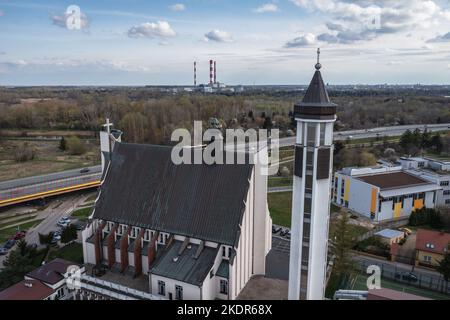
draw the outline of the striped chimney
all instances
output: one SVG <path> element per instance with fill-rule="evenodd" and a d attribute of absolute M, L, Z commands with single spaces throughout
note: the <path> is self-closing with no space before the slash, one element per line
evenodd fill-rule
<path fill-rule="evenodd" d="M 210 60 L 210 83 L 212 86 L 213 82 L 213 60 Z"/>
<path fill-rule="evenodd" d="M 214 61 L 214 84 L 218 83 L 217 82 L 216 75 L 217 70 L 216 67 L 216 61 Z"/>
<path fill-rule="evenodd" d="M 194 62 L 194 86 L 198 85 L 197 84 L 197 79 L 196 81 L 197 73 L 196 64 L 197 64 L 195 60 Z"/>

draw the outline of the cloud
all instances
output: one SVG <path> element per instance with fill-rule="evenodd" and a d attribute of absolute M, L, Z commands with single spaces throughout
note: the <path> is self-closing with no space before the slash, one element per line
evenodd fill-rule
<path fill-rule="evenodd" d="M 232 42 L 234 41 L 231 34 L 225 31 L 221 31 L 216 29 L 209 32 L 204 35 L 204 40 L 206 41 L 225 42 Z"/>
<path fill-rule="evenodd" d="M 132 38 L 147 38 L 151 39 L 158 38 L 162 39 L 176 36 L 176 32 L 172 29 L 168 22 L 164 21 L 159 21 L 155 23 L 146 22 L 136 26 L 131 27 L 128 31 L 128 36 Z"/>
<path fill-rule="evenodd" d="M 182 11 L 186 10 L 186 6 L 184 4 L 178 3 L 176 4 L 170 5 L 168 8 L 173 11 Z"/>
<path fill-rule="evenodd" d="M 295 38 L 292 40 L 286 43 L 284 47 L 287 48 L 295 48 L 309 46 L 314 45 L 316 42 L 316 36 L 311 33 L 307 33 L 305 34 Z"/>
<path fill-rule="evenodd" d="M 73 30 L 85 30 L 89 28 L 89 20 L 87 16 L 84 12 L 80 11 L 80 13 L 79 18 L 76 18 L 72 13 L 68 12 L 67 12 L 60 14 L 54 14 L 50 16 L 53 25 L 63 28 Z"/>
<path fill-rule="evenodd" d="M 450 32 L 447 33 L 442 35 L 439 35 L 434 38 L 430 39 L 427 41 L 428 43 L 439 42 L 450 42 Z"/>
<path fill-rule="evenodd" d="M 363 40 L 371 40 L 383 35 L 415 30 L 416 29 L 430 29 L 450 20 L 450 11 L 446 8 L 441 7 L 436 0 L 375 0 L 371 1 L 365 0 L 290 0 L 294 5 L 311 12 L 325 14 L 332 22 L 326 23 L 326 27 L 332 32 L 319 38 L 328 39 L 332 42 L 346 43 L 350 43 Z"/>
<path fill-rule="evenodd" d="M 275 12 L 279 11 L 279 10 L 276 4 L 270 3 L 266 3 L 253 10 L 254 12 L 258 13 L 262 13 Z"/>

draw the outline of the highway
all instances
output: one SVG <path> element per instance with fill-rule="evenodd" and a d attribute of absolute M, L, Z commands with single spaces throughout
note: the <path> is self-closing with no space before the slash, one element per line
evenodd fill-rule
<path fill-rule="evenodd" d="M 405 131 L 409 130 L 413 131 L 416 129 L 424 130 L 426 128 L 429 132 L 450 131 L 450 123 L 446 123 L 442 124 L 431 124 L 409 125 L 398 126 L 384 127 L 373 128 L 369 129 L 357 130 L 342 131 L 334 132 L 334 141 L 344 141 L 348 139 L 354 140 L 355 139 L 363 139 L 381 137 L 386 136 L 390 137 L 397 136 L 401 136 Z M 279 147 L 285 147 L 290 146 L 295 144 L 295 137 L 288 137 L 279 139 Z"/>

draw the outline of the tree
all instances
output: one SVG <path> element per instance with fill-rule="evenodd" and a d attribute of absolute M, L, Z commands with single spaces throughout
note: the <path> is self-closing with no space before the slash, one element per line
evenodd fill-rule
<path fill-rule="evenodd" d="M 77 238 L 77 231 L 76 226 L 71 224 L 62 231 L 61 236 L 61 242 L 63 243 L 67 243 Z"/>
<path fill-rule="evenodd" d="M 348 224 L 349 220 L 349 215 L 347 212 L 343 212 L 339 220 L 336 225 L 332 230 L 330 244 L 331 242 L 331 251 L 335 258 L 333 265 L 333 272 L 342 275 L 346 273 L 352 272 L 353 268 L 353 262 L 350 255 L 350 251 L 354 244 L 354 237 L 350 229 Z"/>
<path fill-rule="evenodd" d="M 39 243 L 46 246 L 50 245 L 54 234 L 54 232 L 51 232 L 47 234 L 43 234 L 39 233 L 38 235 L 39 239 Z"/>
<path fill-rule="evenodd" d="M 35 159 L 35 149 L 26 142 L 25 143 L 19 144 L 14 150 L 14 158 L 16 162 L 24 162 Z"/>
<path fill-rule="evenodd" d="M 443 259 L 439 262 L 439 264 L 436 268 L 436 270 L 440 273 L 441 273 L 445 280 L 446 281 L 450 281 L 450 244 L 447 251 L 447 252 Z"/>
<path fill-rule="evenodd" d="M 79 138 L 75 136 L 71 136 L 66 139 L 66 148 L 70 155 L 81 155 L 85 153 L 86 151 L 86 149 L 83 143 Z"/>
<path fill-rule="evenodd" d="M 63 135 L 60 140 L 59 150 L 60 149 L 62 151 L 66 151 L 66 141 Z"/>
<path fill-rule="evenodd" d="M 444 146 L 441 138 L 439 133 L 438 133 L 431 138 L 430 145 L 434 150 L 435 152 L 439 154 L 441 153 Z"/>
<path fill-rule="evenodd" d="M 139 112 L 131 112 L 126 114 L 120 122 L 120 126 L 124 132 L 124 134 L 128 142 L 141 143 L 145 141 L 147 134 L 148 125 L 148 121 L 146 117 Z"/>

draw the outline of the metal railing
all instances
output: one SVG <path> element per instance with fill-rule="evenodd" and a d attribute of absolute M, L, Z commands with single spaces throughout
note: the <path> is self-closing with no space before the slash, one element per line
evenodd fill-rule
<path fill-rule="evenodd" d="M 131 288 L 111 282 L 103 280 L 93 277 L 86 275 L 82 275 L 80 281 L 81 279 L 81 287 L 87 290 L 103 295 L 108 296 L 112 298 L 123 300 L 136 300 L 140 299 L 149 300 L 166 300 L 162 297 L 158 296 Z"/>

